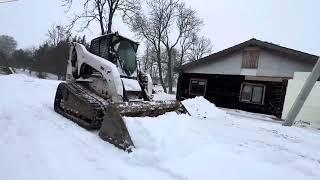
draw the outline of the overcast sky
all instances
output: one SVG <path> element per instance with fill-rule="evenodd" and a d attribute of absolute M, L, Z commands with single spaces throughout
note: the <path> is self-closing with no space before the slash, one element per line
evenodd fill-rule
<path fill-rule="evenodd" d="M 202 30 L 202 34 L 208 37 L 212 40 L 215 52 L 247 40 L 254 38 L 275 43 L 283 46 L 315 54 L 320 56 L 320 9 L 320 0 L 223 0 L 184 0 L 188 5 L 197 10 L 199 15 L 203 20 L 205 24 Z M 28 48 L 33 46 L 37 46 L 46 39 L 46 34 L 50 26 L 54 24 L 62 24 L 67 23 L 70 16 L 63 11 L 65 10 L 61 5 L 61 0 L 19 0 L 18 2 L 2 4 L 0 2 L 0 34 L 12 35 L 18 42 L 20 48 Z M 133 33 L 129 31 L 127 27 L 121 23 L 121 19 L 117 18 L 115 24 L 114 29 L 132 38 L 135 38 Z M 87 35 L 89 41 L 100 33 L 98 28 L 92 27 L 90 31 L 81 33 Z"/>

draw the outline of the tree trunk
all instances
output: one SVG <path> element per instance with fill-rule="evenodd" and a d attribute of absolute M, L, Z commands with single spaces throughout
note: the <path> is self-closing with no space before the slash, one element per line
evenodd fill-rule
<path fill-rule="evenodd" d="M 153 71 L 154 58 L 151 58 L 151 63 L 150 61 L 151 65 L 150 63 L 150 68 L 149 72 L 152 79 L 156 79 L 155 78 Z"/>
<path fill-rule="evenodd" d="M 181 51 L 180 62 L 180 66 L 179 69 L 181 67 L 183 63 L 184 53 L 184 49 L 183 47 Z"/>
<path fill-rule="evenodd" d="M 99 21 L 101 30 L 101 34 L 104 35 L 105 34 L 105 30 L 103 20 L 103 16 L 102 12 L 103 14 L 102 10 L 103 11 L 100 6 L 100 1 L 98 1 L 97 6 L 99 14 Z"/>
<path fill-rule="evenodd" d="M 163 88 L 165 93 L 167 93 L 167 90 L 165 84 L 163 80 L 162 72 L 161 61 L 161 49 L 159 48 L 162 48 L 158 46 L 159 49 L 157 51 L 157 61 L 159 72 L 159 76 L 160 82 Z"/>
<path fill-rule="evenodd" d="M 145 58 L 144 71 L 144 72 L 148 72 L 147 71 L 149 67 L 149 62 L 150 64 L 149 60 L 150 62 L 149 57 L 149 47 L 146 48 L 146 53 L 147 53 Z"/>
<path fill-rule="evenodd" d="M 172 67 L 172 49 L 168 48 L 167 47 L 168 63 L 167 62 L 168 69 L 167 74 L 168 78 L 169 94 L 172 94 L 173 92 L 173 82 Z"/>
<path fill-rule="evenodd" d="M 108 34 L 112 32 L 112 28 L 113 14 L 111 11 L 109 14 L 108 21 L 107 34 Z"/>
<path fill-rule="evenodd" d="M 103 22 L 101 20 L 100 22 L 101 34 L 104 35 L 105 34 Z"/>

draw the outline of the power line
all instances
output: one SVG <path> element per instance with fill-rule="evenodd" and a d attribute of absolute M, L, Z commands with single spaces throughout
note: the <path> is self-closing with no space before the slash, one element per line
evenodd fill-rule
<path fill-rule="evenodd" d="M 6 3 L 18 1 L 19 0 L 1 0 L 0 3 Z"/>

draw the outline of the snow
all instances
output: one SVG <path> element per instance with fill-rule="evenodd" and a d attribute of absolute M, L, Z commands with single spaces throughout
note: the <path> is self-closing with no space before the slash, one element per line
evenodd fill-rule
<path fill-rule="evenodd" d="M 122 81 L 124 86 L 127 91 L 142 91 L 138 81 L 133 79 L 121 78 Z"/>
<path fill-rule="evenodd" d="M 320 134 L 318 130 L 295 127 L 284 127 L 279 123 L 275 123 L 267 118 L 262 122 L 263 116 L 257 118 L 253 115 L 248 116 L 244 113 L 228 112 L 219 109 L 201 97 L 183 102 L 190 112 L 191 116 L 185 114 L 179 115 L 173 112 L 154 118 L 150 117 L 140 118 L 124 118 L 136 147 L 133 153 L 128 154 L 103 141 L 97 136 L 97 132 L 90 132 L 83 129 L 72 122 L 55 113 L 53 109 L 53 100 L 58 81 L 37 79 L 21 75 L 0 76 L 1 87 L 0 92 L 0 179 L 18 180 L 63 179 L 90 179 L 95 180 L 112 179 L 179 179 L 238 179 L 248 180 L 265 179 L 316 179 L 320 179 Z"/>
<path fill-rule="evenodd" d="M 188 109 L 188 113 L 192 116 L 202 119 L 208 118 L 213 119 L 226 120 L 226 116 L 227 116 L 226 112 L 222 110 L 217 108 L 216 106 L 205 99 L 206 98 L 201 97 L 197 97 L 193 99 L 188 99 L 184 101 L 182 101 L 182 104 Z"/>
<path fill-rule="evenodd" d="M 151 98 L 155 101 L 162 100 L 175 100 L 176 98 L 176 96 L 171 94 L 168 94 L 160 92 L 156 92 L 155 94 L 152 94 L 153 98 Z"/>
<path fill-rule="evenodd" d="M 38 72 L 27 70 L 19 69 L 15 69 L 16 73 L 21 74 L 28 76 L 37 78 L 37 74 Z M 45 79 L 54 80 L 58 80 L 58 76 L 54 74 L 50 73 L 44 73 L 46 77 L 45 78 Z"/>
<path fill-rule="evenodd" d="M 156 84 L 153 88 L 153 89 L 155 92 L 156 93 L 151 95 L 153 95 L 153 98 L 152 99 L 156 101 L 161 100 L 174 100 L 176 99 L 176 95 L 174 94 L 170 94 L 164 93 L 164 91 L 162 87 L 157 85 Z"/>

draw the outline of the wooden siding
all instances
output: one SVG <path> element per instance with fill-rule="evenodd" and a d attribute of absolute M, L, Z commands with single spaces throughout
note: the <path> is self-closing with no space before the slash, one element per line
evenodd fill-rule
<path fill-rule="evenodd" d="M 257 69 L 258 67 L 259 57 L 260 51 L 258 47 L 248 47 L 243 50 L 243 56 L 241 69 L 242 68 Z"/>
<path fill-rule="evenodd" d="M 282 112 L 286 91 L 287 84 L 287 80 L 283 80 L 282 82 L 264 81 L 255 81 L 245 80 L 245 76 L 237 75 L 219 75 L 215 74 L 211 75 L 207 74 L 197 74 L 181 73 L 178 80 L 177 95 L 177 99 L 180 100 L 196 97 L 188 94 L 190 79 L 193 78 L 207 79 L 207 85 L 206 89 L 205 98 L 217 105 L 215 106 L 233 109 L 238 109 L 246 111 L 271 115 L 281 118 Z M 241 85 L 244 82 L 262 84 L 266 87 L 265 91 L 264 104 L 262 105 L 252 104 L 241 102 L 239 100 Z"/>

